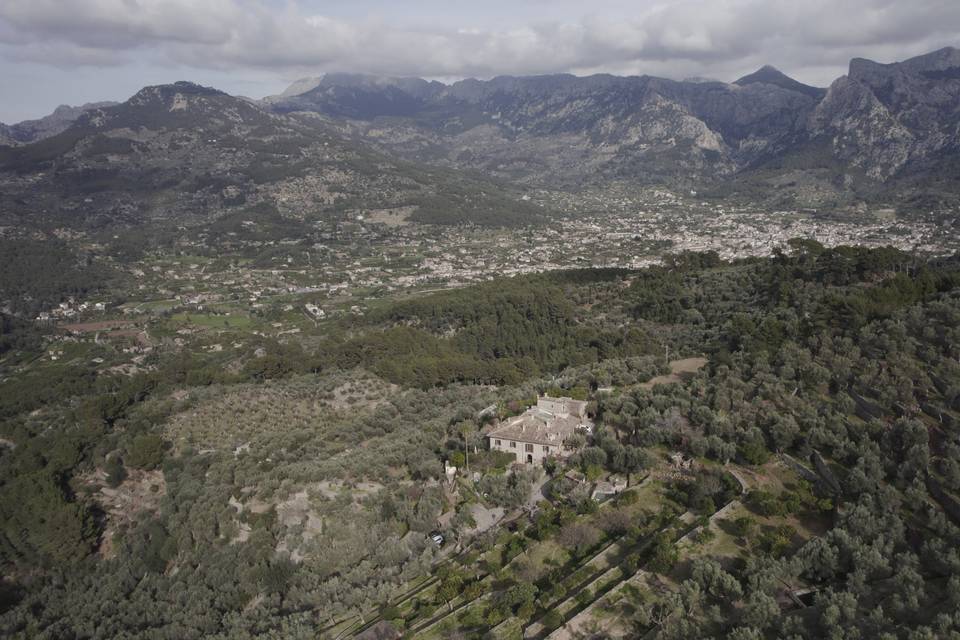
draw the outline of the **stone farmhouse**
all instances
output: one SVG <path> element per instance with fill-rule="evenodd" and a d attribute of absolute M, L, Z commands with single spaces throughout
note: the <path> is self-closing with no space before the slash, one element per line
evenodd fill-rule
<path fill-rule="evenodd" d="M 487 434 L 490 449 L 502 451 L 514 454 L 518 463 L 541 464 L 546 457 L 564 457 L 572 453 L 562 445 L 566 439 L 578 432 L 591 432 L 593 425 L 586 415 L 586 402 L 564 397 L 559 398 L 539 397 L 536 406 L 528 409 L 523 414 L 509 419 L 498 425 Z"/>

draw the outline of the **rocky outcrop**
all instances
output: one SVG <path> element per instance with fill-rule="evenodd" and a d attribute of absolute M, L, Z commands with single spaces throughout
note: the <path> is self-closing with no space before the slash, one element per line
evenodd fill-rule
<path fill-rule="evenodd" d="M 858 58 L 851 61 L 848 74 L 834 82 L 810 119 L 810 137 L 828 137 L 835 156 L 862 170 L 871 178 L 881 181 L 891 178 L 912 163 L 919 163 L 944 153 L 955 153 L 960 147 L 960 50 L 948 48 L 899 63 L 883 64 Z"/>
<path fill-rule="evenodd" d="M 0 123 L 0 145 L 4 145 L 11 146 L 17 144 L 17 142 L 14 136 L 13 132 L 9 126 L 2 123 Z"/>

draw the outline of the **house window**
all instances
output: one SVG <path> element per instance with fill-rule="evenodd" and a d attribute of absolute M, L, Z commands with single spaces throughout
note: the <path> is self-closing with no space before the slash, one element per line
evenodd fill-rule
<path fill-rule="evenodd" d="M 545 453 L 549 453 L 550 449 L 550 447 L 545 445 L 543 446 L 543 450 Z"/>
<path fill-rule="evenodd" d="M 516 442 L 511 441 L 510 443 L 510 447 L 512 448 L 516 448 Z"/>
<path fill-rule="evenodd" d="M 496 446 L 501 446 L 501 440 L 498 439 L 494 441 Z"/>
<path fill-rule="evenodd" d="M 533 452 L 534 450 L 534 446 L 531 444 L 526 444 L 525 447 L 525 451 L 528 452 Z"/>

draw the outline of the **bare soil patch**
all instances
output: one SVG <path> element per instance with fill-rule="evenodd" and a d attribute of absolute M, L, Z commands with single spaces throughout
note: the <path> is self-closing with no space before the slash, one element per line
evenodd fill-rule
<path fill-rule="evenodd" d="M 61 325 L 64 330 L 76 333 L 103 331 L 111 329 L 124 329 L 136 326 L 127 320 L 106 320 L 104 321 L 67 324 Z"/>
<path fill-rule="evenodd" d="M 666 375 L 657 376 L 646 382 L 639 385 L 640 387 L 649 389 L 658 384 L 676 384 L 682 382 L 696 373 L 700 369 L 708 363 L 707 359 L 702 357 L 695 357 L 676 360 L 669 363 L 671 373 Z"/>
<path fill-rule="evenodd" d="M 365 220 L 369 223 L 378 224 L 383 224 L 388 227 L 397 227 L 409 224 L 408 219 L 415 209 L 415 207 L 410 206 L 387 209 L 380 209 L 368 211 L 364 215 Z"/>
<path fill-rule="evenodd" d="M 107 475 L 103 470 L 99 469 L 79 479 L 82 483 L 98 490 L 92 495 L 105 514 L 106 522 L 98 551 L 102 558 L 110 558 L 114 556 L 113 537 L 120 527 L 131 525 L 146 515 L 156 514 L 159 510 L 161 500 L 166 492 L 166 485 L 162 471 L 128 470 L 128 476 L 118 487 L 110 487 L 107 483 Z"/>

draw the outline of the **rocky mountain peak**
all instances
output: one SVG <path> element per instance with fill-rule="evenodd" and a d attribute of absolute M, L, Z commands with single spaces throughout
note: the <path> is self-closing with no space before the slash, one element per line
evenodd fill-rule
<path fill-rule="evenodd" d="M 159 103 L 175 109 L 183 109 L 189 102 L 189 97 L 203 97 L 226 96 L 228 94 L 213 88 L 204 86 L 188 81 L 178 81 L 170 84 L 149 86 L 142 89 L 129 99 L 125 104 L 132 106 L 140 106 L 155 103 Z"/>
<path fill-rule="evenodd" d="M 433 97 L 446 88 L 444 84 L 419 78 L 378 76 L 364 74 L 335 72 L 327 74 L 320 78 L 300 80 L 281 95 L 264 98 L 263 103 L 278 112 L 313 111 L 333 116 L 365 120 L 380 116 L 408 116 L 420 109 Z"/>
<path fill-rule="evenodd" d="M 268 100 L 275 98 L 281 98 L 301 95 L 319 86 L 323 79 L 322 76 L 298 79 L 277 96 L 270 96 L 264 99 Z"/>
<path fill-rule="evenodd" d="M 232 96 L 222 91 L 190 82 L 180 81 L 175 83 L 145 87 L 123 103 L 114 106 L 89 110 L 74 123 L 82 128 L 100 131 L 116 129 L 143 129 L 158 131 L 177 129 L 184 130 L 228 131 L 237 126 L 250 126 L 271 121 L 275 118 L 263 110 L 260 105 L 243 98 Z"/>
<path fill-rule="evenodd" d="M 443 87 L 442 83 L 428 81 L 418 77 L 395 77 L 353 73 L 333 72 L 325 75 L 319 79 L 318 87 L 352 87 L 373 88 L 396 87 L 412 93 L 427 91 L 432 88 L 438 88 Z"/>
<path fill-rule="evenodd" d="M 765 84 L 777 86 L 781 88 L 802 93 L 816 99 L 822 98 L 826 90 L 804 84 L 790 77 L 771 65 L 765 65 L 753 73 L 741 77 L 733 83 L 740 86 L 747 86 L 753 84 Z"/>

